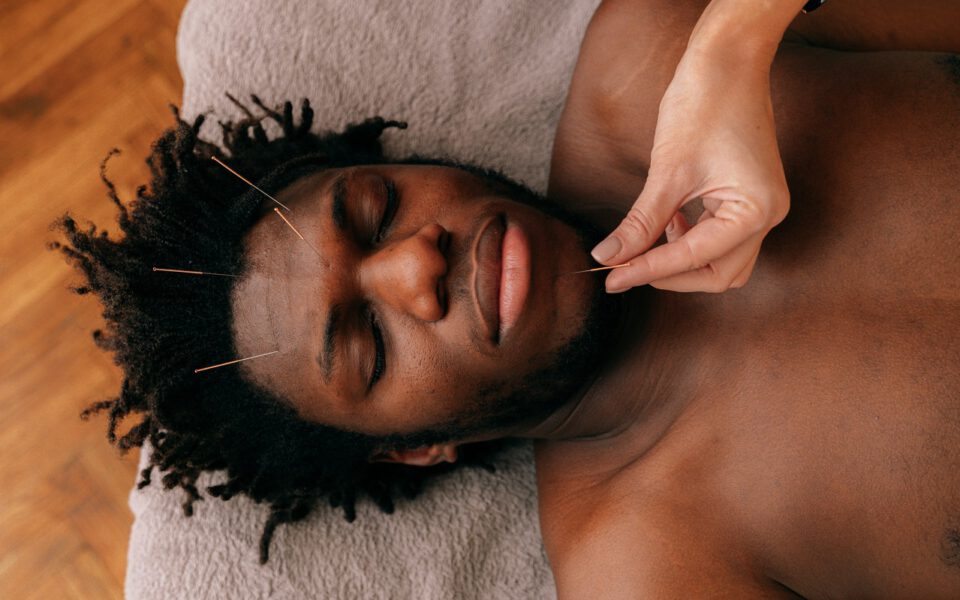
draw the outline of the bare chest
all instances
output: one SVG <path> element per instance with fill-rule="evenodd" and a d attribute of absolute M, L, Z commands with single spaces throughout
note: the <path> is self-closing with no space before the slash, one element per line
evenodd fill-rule
<path fill-rule="evenodd" d="M 957 302 L 931 307 L 878 303 L 822 305 L 785 313 L 780 324 L 757 329 L 741 350 L 731 353 L 737 364 L 702 406 L 677 434 L 677 465 L 698 465 L 684 489 L 705 489 L 705 504 L 712 502 L 731 510 L 731 534 L 758 541 L 766 568 L 793 589 L 842 595 L 884 595 L 897 588 L 918 590 L 929 584 L 928 595 L 960 584 L 956 527 L 960 508 L 960 345 L 950 333 L 960 331 Z M 685 443 L 696 449 L 693 455 L 680 449 Z"/>
<path fill-rule="evenodd" d="M 960 589 L 960 372 L 960 343 L 943 333 L 960 330 L 956 301 L 952 313 L 876 306 L 874 311 L 821 298 L 816 303 L 781 308 L 779 320 L 739 318 L 737 331 L 719 332 L 710 341 L 722 355 L 702 394 L 658 445 L 639 459 L 627 459 L 617 475 L 587 484 L 583 477 L 545 491 L 564 501 L 541 503 L 548 511 L 558 506 L 557 514 L 541 515 L 547 546 L 575 544 L 594 531 L 619 532 L 618 552 L 631 552 L 631 544 L 645 545 L 651 526 L 679 547 L 689 544 L 718 565 L 730 560 L 729 571 L 742 577 L 775 580 L 806 597 L 897 596 L 948 597 Z M 725 295 L 716 310 L 732 311 L 735 303 Z M 633 541 L 623 527 L 637 531 Z M 744 298 L 740 311 L 752 303 Z"/>

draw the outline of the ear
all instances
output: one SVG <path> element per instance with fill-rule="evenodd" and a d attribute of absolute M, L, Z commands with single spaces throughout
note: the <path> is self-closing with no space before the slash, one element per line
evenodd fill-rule
<path fill-rule="evenodd" d="M 409 450 L 392 450 L 374 453 L 369 462 L 384 462 L 399 463 L 408 465 L 425 467 L 435 465 L 441 462 L 457 462 L 457 448 L 456 444 L 436 444 Z"/>

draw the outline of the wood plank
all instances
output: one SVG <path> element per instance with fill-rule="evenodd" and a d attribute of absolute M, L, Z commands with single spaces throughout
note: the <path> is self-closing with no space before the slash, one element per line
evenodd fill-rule
<path fill-rule="evenodd" d="M 0 5 L 4 34 L 0 40 L 0 140 L 0 268 L 0 422 L 0 482 L 0 598 L 122 598 L 130 514 L 126 502 L 135 477 L 137 451 L 123 458 L 104 440 L 105 417 L 82 423 L 77 414 L 89 403 L 117 392 L 122 377 L 109 356 L 93 346 L 89 332 L 101 324 L 100 307 L 93 297 L 77 297 L 66 288 L 80 279 L 58 254 L 45 250 L 45 244 L 58 236 L 48 226 L 66 210 L 115 229 L 115 208 L 107 201 L 96 168 L 108 149 L 119 145 L 127 152 L 110 163 L 110 175 L 126 198 L 149 175 L 143 161 L 152 140 L 172 122 L 166 104 L 179 101 L 182 86 L 175 62 L 175 26 L 185 0 L 95 0 L 35 2 L 8 0 Z"/>
<path fill-rule="evenodd" d="M 95 114 L 117 114 L 103 103 L 114 103 L 119 95 L 128 100 L 135 97 L 145 99 L 142 86 L 146 79 L 159 77 L 173 84 L 168 86 L 177 91 L 173 97 L 149 97 L 144 104 L 122 112 L 128 117 L 141 111 L 150 115 L 157 114 L 156 106 L 165 111 L 169 102 L 178 102 L 182 86 L 174 60 L 164 54 L 171 51 L 173 29 L 154 25 L 167 17 L 151 4 L 145 2 L 137 5 L 110 27 L 109 35 L 91 37 L 69 54 L 7 96 L 0 96 L 0 139 L 7 140 L 15 136 L 19 144 L 0 144 L 0 176 L 20 169 L 23 165 L 49 149 L 51 136 L 66 136 L 81 127 Z M 124 129 L 124 121 L 115 121 L 98 131 L 103 134 Z M 116 134 L 101 137 L 106 144 L 103 153 L 116 143 Z"/>
<path fill-rule="evenodd" d="M 84 42 L 96 34 L 108 33 L 112 23 L 136 4 L 137 0 L 81 0 L 65 3 L 25 36 L 11 35 L 20 42 L 11 44 L 0 57 L 0 72 L 7 74 L 0 84 L 0 99 L 6 99 L 33 79 L 40 77 L 50 68 L 73 52 Z M 33 3 L 25 9 L 30 10 L 43 3 Z"/>

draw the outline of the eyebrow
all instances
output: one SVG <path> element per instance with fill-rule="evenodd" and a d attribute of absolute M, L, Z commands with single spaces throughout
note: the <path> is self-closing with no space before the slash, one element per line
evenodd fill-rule
<path fill-rule="evenodd" d="M 340 230 L 347 230 L 346 203 L 346 176 L 341 172 L 334 181 L 331 188 L 332 192 L 332 200 L 331 204 L 332 218 L 334 222 Z"/>
<path fill-rule="evenodd" d="M 324 380 L 329 383 L 331 377 L 335 355 L 334 351 L 335 347 L 335 338 L 339 321 L 342 312 L 342 308 L 339 304 L 332 307 L 329 314 L 324 328 L 323 353 L 318 357 L 318 361 L 321 367 Z"/>

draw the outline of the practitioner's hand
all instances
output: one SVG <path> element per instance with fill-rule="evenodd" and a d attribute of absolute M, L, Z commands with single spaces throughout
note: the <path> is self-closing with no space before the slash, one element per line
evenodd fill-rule
<path fill-rule="evenodd" d="M 751 274 L 764 236 L 789 212 L 789 194 L 777 145 L 769 86 L 769 63 L 736 60 L 733 56 L 687 49 L 660 104 L 648 179 L 638 199 L 620 225 L 592 251 L 595 259 L 606 266 L 628 262 L 632 265 L 610 271 L 605 288 L 613 293 L 644 284 L 667 290 L 720 292 L 745 285 Z M 677 209 L 699 196 L 705 209 L 692 228 Z M 666 229 L 667 243 L 648 250 Z"/>

